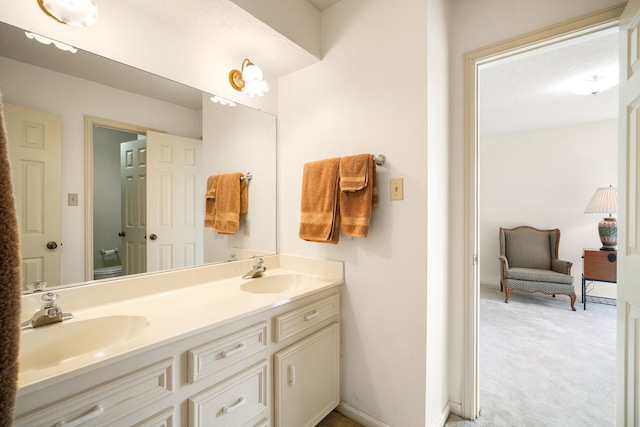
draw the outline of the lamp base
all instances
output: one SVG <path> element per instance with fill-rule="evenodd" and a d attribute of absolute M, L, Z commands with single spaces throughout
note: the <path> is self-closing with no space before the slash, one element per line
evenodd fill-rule
<path fill-rule="evenodd" d="M 613 251 L 616 250 L 617 242 L 617 219 L 608 217 L 600 221 L 598 225 L 599 236 L 603 246 L 599 250 L 609 250 Z"/>

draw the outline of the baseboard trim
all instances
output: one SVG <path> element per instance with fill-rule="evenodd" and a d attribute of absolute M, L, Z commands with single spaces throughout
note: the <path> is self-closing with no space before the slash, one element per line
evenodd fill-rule
<path fill-rule="evenodd" d="M 450 400 L 449 405 L 450 413 L 464 418 L 462 414 L 462 406 L 460 403 L 452 402 Z"/>
<path fill-rule="evenodd" d="M 385 423 L 344 402 L 341 402 L 336 409 L 336 411 L 349 418 L 367 427 L 392 427 Z"/>
<path fill-rule="evenodd" d="M 451 402 L 449 401 L 441 413 L 439 418 L 436 424 L 438 426 L 443 427 L 447 420 L 451 411 Z"/>

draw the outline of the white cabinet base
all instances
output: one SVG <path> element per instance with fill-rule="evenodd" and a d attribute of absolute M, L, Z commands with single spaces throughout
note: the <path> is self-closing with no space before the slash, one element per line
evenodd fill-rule
<path fill-rule="evenodd" d="M 275 427 L 297 427 L 314 426 L 338 405 L 340 401 L 340 332 L 339 323 L 335 323 L 274 354 L 275 402 L 276 406 L 275 415 Z"/>

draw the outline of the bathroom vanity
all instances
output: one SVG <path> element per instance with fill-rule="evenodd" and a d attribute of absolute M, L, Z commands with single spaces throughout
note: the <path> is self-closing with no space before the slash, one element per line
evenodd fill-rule
<path fill-rule="evenodd" d="M 295 427 L 315 425 L 340 403 L 340 286 L 343 282 L 343 263 L 279 255 L 264 257 L 267 270 L 264 277 L 247 280 L 240 279 L 251 267 L 251 260 L 174 271 L 61 290 L 58 302 L 63 311 L 73 313 L 74 319 L 23 332 L 18 395 L 15 426 L 234 426 L 268 426 Z M 25 321 L 38 307 L 37 295 L 26 295 L 23 302 L 23 316 Z"/>

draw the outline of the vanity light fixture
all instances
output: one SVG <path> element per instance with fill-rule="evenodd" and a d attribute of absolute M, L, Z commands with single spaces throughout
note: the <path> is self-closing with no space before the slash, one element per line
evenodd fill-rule
<path fill-rule="evenodd" d="M 244 92 L 248 97 L 261 97 L 269 91 L 270 87 L 268 82 L 264 78 L 262 70 L 251 62 L 248 58 L 245 58 L 242 63 L 241 70 L 232 70 L 229 74 L 229 80 L 231 85 L 235 90 Z"/>
<path fill-rule="evenodd" d="M 46 14 L 61 23 L 72 26 L 81 27 L 85 27 L 90 26 L 96 23 L 98 18 L 98 8 L 95 0 L 37 0 L 40 7 Z"/>
<path fill-rule="evenodd" d="M 60 42 L 38 34 L 25 31 L 25 35 L 30 39 L 35 40 L 43 44 L 47 45 L 52 44 L 59 49 L 65 51 L 72 53 L 77 53 L 77 48 L 67 44 Z"/>
<path fill-rule="evenodd" d="M 210 98 L 212 102 L 227 106 L 234 107 L 237 105 L 235 102 L 219 96 L 215 95 Z"/>

